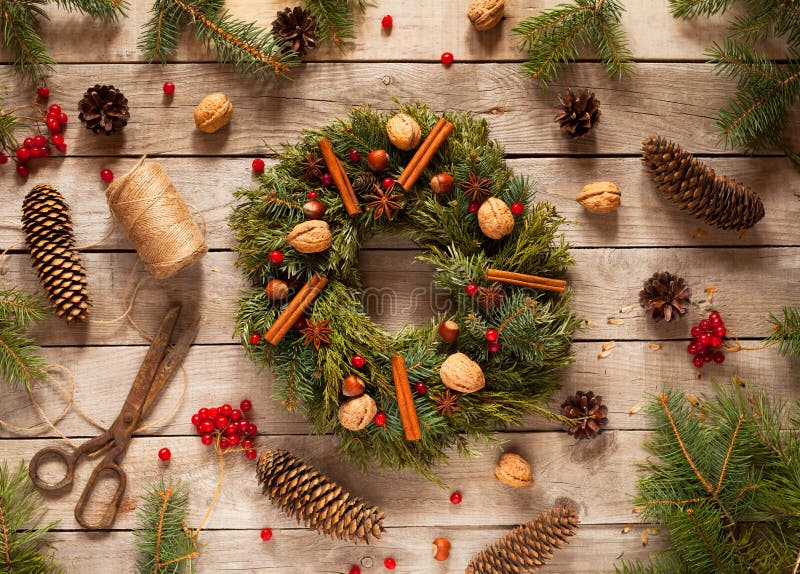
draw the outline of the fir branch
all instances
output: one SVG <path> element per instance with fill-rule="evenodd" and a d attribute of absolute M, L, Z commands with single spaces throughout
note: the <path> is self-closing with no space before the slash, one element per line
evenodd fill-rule
<path fill-rule="evenodd" d="M 47 307 L 40 297 L 26 294 L 14 289 L 0 291 L 0 377 L 14 389 L 22 385 L 29 391 L 35 382 L 43 380 L 47 377 L 44 371 L 45 361 L 40 349 L 29 336 L 22 331 L 32 323 L 43 319 L 47 314 Z"/>
<path fill-rule="evenodd" d="M 674 17 L 679 18 L 688 19 L 700 16 L 709 16 L 720 13 L 724 13 L 736 0 L 669 0 L 670 9 Z"/>
<path fill-rule="evenodd" d="M 8 155 L 12 155 L 19 144 L 15 136 L 15 132 L 21 128 L 19 118 L 12 112 L 7 112 L 0 108 L 0 151 Z"/>
<path fill-rule="evenodd" d="M 1 461 L 0 466 L 0 551 L 0 571 L 11 573 L 57 574 L 62 571 L 55 562 L 50 540 L 50 532 L 57 522 L 41 523 L 46 510 L 43 501 L 30 480 L 26 465 L 21 461 L 15 469 L 11 469 L 6 461 Z"/>
<path fill-rule="evenodd" d="M 563 4 L 521 21 L 512 31 L 517 35 L 521 48 L 527 52 L 527 60 L 522 68 L 539 81 L 541 86 L 546 88 L 548 83 L 557 77 L 562 66 L 576 60 L 582 46 L 592 46 L 604 66 L 609 77 L 619 79 L 632 73 L 632 56 L 621 23 L 623 8 L 619 0 L 572 0 L 571 4 Z"/>
<path fill-rule="evenodd" d="M 329 38 L 336 44 L 342 44 L 346 39 L 355 38 L 355 21 L 353 17 L 354 8 L 358 8 L 363 13 L 367 6 L 366 0 L 304 0 L 304 5 L 316 20 L 316 36 L 319 44 Z"/>
<path fill-rule="evenodd" d="M 118 20 L 120 16 L 127 16 L 126 12 L 129 6 L 126 0 L 50 0 L 58 6 L 63 9 L 70 12 L 75 12 L 109 22 L 114 22 Z"/>
<path fill-rule="evenodd" d="M 12 69 L 25 80 L 33 82 L 43 80 L 53 68 L 55 62 L 47 53 L 47 48 L 37 29 L 39 18 L 48 18 L 43 10 L 48 0 L 0 0 L 0 11 L 2 38 L 2 44 L 5 48 L 9 49 L 13 56 Z"/>
<path fill-rule="evenodd" d="M 764 344 L 769 345 L 778 344 L 778 352 L 782 355 L 800 356 L 800 308 L 783 307 L 782 311 L 783 317 L 779 317 L 770 313 L 770 322 L 773 327 L 773 331 L 768 337 L 764 339 Z"/>

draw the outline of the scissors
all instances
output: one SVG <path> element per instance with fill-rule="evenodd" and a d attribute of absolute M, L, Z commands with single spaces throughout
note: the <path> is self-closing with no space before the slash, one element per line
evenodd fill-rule
<path fill-rule="evenodd" d="M 91 474 L 75 507 L 75 518 L 80 525 L 89 530 L 96 530 L 110 527 L 114 521 L 126 487 L 127 477 L 120 465 L 134 433 L 139 426 L 142 419 L 174 372 L 186 356 L 199 328 L 199 317 L 195 318 L 187 329 L 177 337 L 175 344 L 170 348 L 170 340 L 181 312 L 181 305 L 174 305 L 165 315 L 148 351 L 119 414 L 108 430 L 79 446 L 70 452 L 57 447 L 47 447 L 36 453 L 30 461 L 29 474 L 34 484 L 42 490 L 55 491 L 72 485 L 76 463 L 84 456 L 97 454 L 108 449 Z M 88 501 L 91 497 L 99 477 L 104 471 L 116 476 L 118 487 L 99 522 L 89 523 L 83 515 Z M 39 474 L 40 467 L 46 459 L 59 459 L 66 465 L 66 475 L 56 483 L 47 482 Z"/>

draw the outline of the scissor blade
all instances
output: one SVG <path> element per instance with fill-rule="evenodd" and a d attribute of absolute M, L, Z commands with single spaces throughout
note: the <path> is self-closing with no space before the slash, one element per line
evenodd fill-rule
<path fill-rule="evenodd" d="M 147 396 L 142 411 L 142 417 L 147 413 L 158 396 L 175 371 L 181 364 L 187 356 L 199 330 L 199 326 L 201 317 L 197 316 L 187 328 L 182 332 L 173 346 L 168 349 L 163 360 L 159 366 L 154 378 L 153 383 Z"/>

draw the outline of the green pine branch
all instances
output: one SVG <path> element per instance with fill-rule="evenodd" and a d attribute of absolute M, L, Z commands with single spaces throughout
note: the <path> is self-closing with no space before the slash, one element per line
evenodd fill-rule
<path fill-rule="evenodd" d="M 14 389 L 21 385 L 30 390 L 33 384 L 46 378 L 45 362 L 40 349 L 24 331 L 32 323 L 43 319 L 47 313 L 47 307 L 39 296 L 25 294 L 15 289 L 0 290 L 0 377 Z"/>
<path fill-rule="evenodd" d="M 674 17 L 679 18 L 688 19 L 700 16 L 709 16 L 720 13 L 724 13 L 737 0 L 669 0 L 670 9 Z"/>
<path fill-rule="evenodd" d="M 9 155 L 13 155 L 14 151 L 19 145 L 14 133 L 21 127 L 19 118 L 12 112 L 7 112 L 0 108 L 0 151 Z"/>
<path fill-rule="evenodd" d="M 22 461 L 12 470 L 6 461 L 1 461 L 0 466 L 0 572 L 12 574 L 17 573 L 56 574 L 62 571 L 54 560 L 54 552 L 51 546 L 50 532 L 57 522 L 41 523 L 46 510 L 43 500 L 34 487 L 29 477 L 27 466 Z"/>
<path fill-rule="evenodd" d="M 190 574 L 196 571 L 195 560 L 199 554 L 196 534 L 186 527 L 186 522 L 189 512 L 189 497 L 186 484 L 166 482 L 163 477 L 159 481 L 150 485 L 141 496 L 141 503 L 137 512 L 138 524 L 133 533 L 136 539 L 135 545 L 140 556 L 137 562 L 137 571 L 141 574 Z"/>
<path fill-rule="evenodd" d="M 781 355 L 800 356 L 800 308 L 783 307 L 782 312 L 783 316 L 779 317 L 773 314 L 770 315 L 770 321 L 773 327 L 773 331 L 764 341 L 764 345 L 769 345 L 778 344 L 778 350 Z"/>
<path fill-rule="evenodd" d="M 603 64 L 609 77 L 619 79 L 633 72 L 632 54 L 620 22 L 624 9 L 618 0 L 572 0 L 572 3 L 566 3 L 521 21 L 513 30 L 519 41 L 521 48 L 527 52 L 527 60 L 523 66 L 524 71 L 539 81 L 541 86 L 546 88 L 549 82 L 555 79 L 564 65 L 577 60 L 580 50 L 585 46 L 590 46 Z"/>
<path fill-rule="evenodd" d="M 356 8 L 364 13 L 368 4 L 366 0 L 304 0 L 303 5 L 316 18 L 316 36 L 319 43 L 330 39 L 336 44 L 341 44 L 347 39 L 355 38 L 355 22 L 353 15 Z"/>
<path fill-rule="evenodd" d="M 129 6 L 127 0 L 52 0 L 52 2 L 64 10 L 71 12 L 75 12 L 106 21 L 111 22 L 117 21 L 120 16 L 125 16 Z"/>

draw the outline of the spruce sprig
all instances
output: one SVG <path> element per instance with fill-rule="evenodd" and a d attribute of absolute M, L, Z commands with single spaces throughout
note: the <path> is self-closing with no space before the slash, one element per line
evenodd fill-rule
<path fill-rule="evenodd" d="M 319 43 L 330 39 L 336 44 L 340 44 L 347 40 L 355 37 L 355 22 L 353 15 L 355 8 L 364 13 L 368 4 L 366 0 L 305 0 L 304 5 L 316 19 L 316 36 Z"/>
<path fill-rule="evenodd" d="M 632 54 L 620 22 L 624 8 L 618 0 L 572 0 L 572 3 L 564 3 L 522 21 L 512 31 L 518 38 L 521 48 L 527 52 L 527 60 L 523 65 L 524 71 L 537 79 L 542 87 L 546 88 L 549 82 L 556 79 L 562 66 L 575 61 L 584 46 L 591 46 L 604 66 L 609 77 L 619 79 L 633 72 Z"/>
<path fill-rule="evenodd" d="M 43 319 L 47 314 L 47 307 L 42 299 L 35 295 L 26 294 L 16 289 L 0 290 L 0 376 L 13 390 L 22 385 L 29 391 L 34 383 L 45 379 L 45 361 L 39 348 L 25 331 L 32 323 Z"/>
<path fill-rule="evenodd" d="M 669 0 L 670 9 L 673 15 L 677 18 L 689 19 L 700 16 L 710 16 L 719 13 L 725 12 L 737 0 Z"/>
<path fill-rule="evenodd" d="M 779 317 L 773 314 L 770 315 L 770 321 L 773 326 L 773 332 L 764 341 L 765 345 L 778 344 L 778 350 L 781 355 L 800 356 L 800 308 L 796 307 L 784 307 L 782 310 L 783 317 Z"/>
<path fill-rule="evenodd" d="M 42 519 L 46 511 L 43 501 L 30 480 L 27 467 L 22 460 L 13 470 L 6 461 L 1 461 L 0 466 L 0 572 L 17 573 L 55 574 L 62 571 L 56 563 L 50 540 L 50 532 L 57 522 L 42 523 Z"/>

